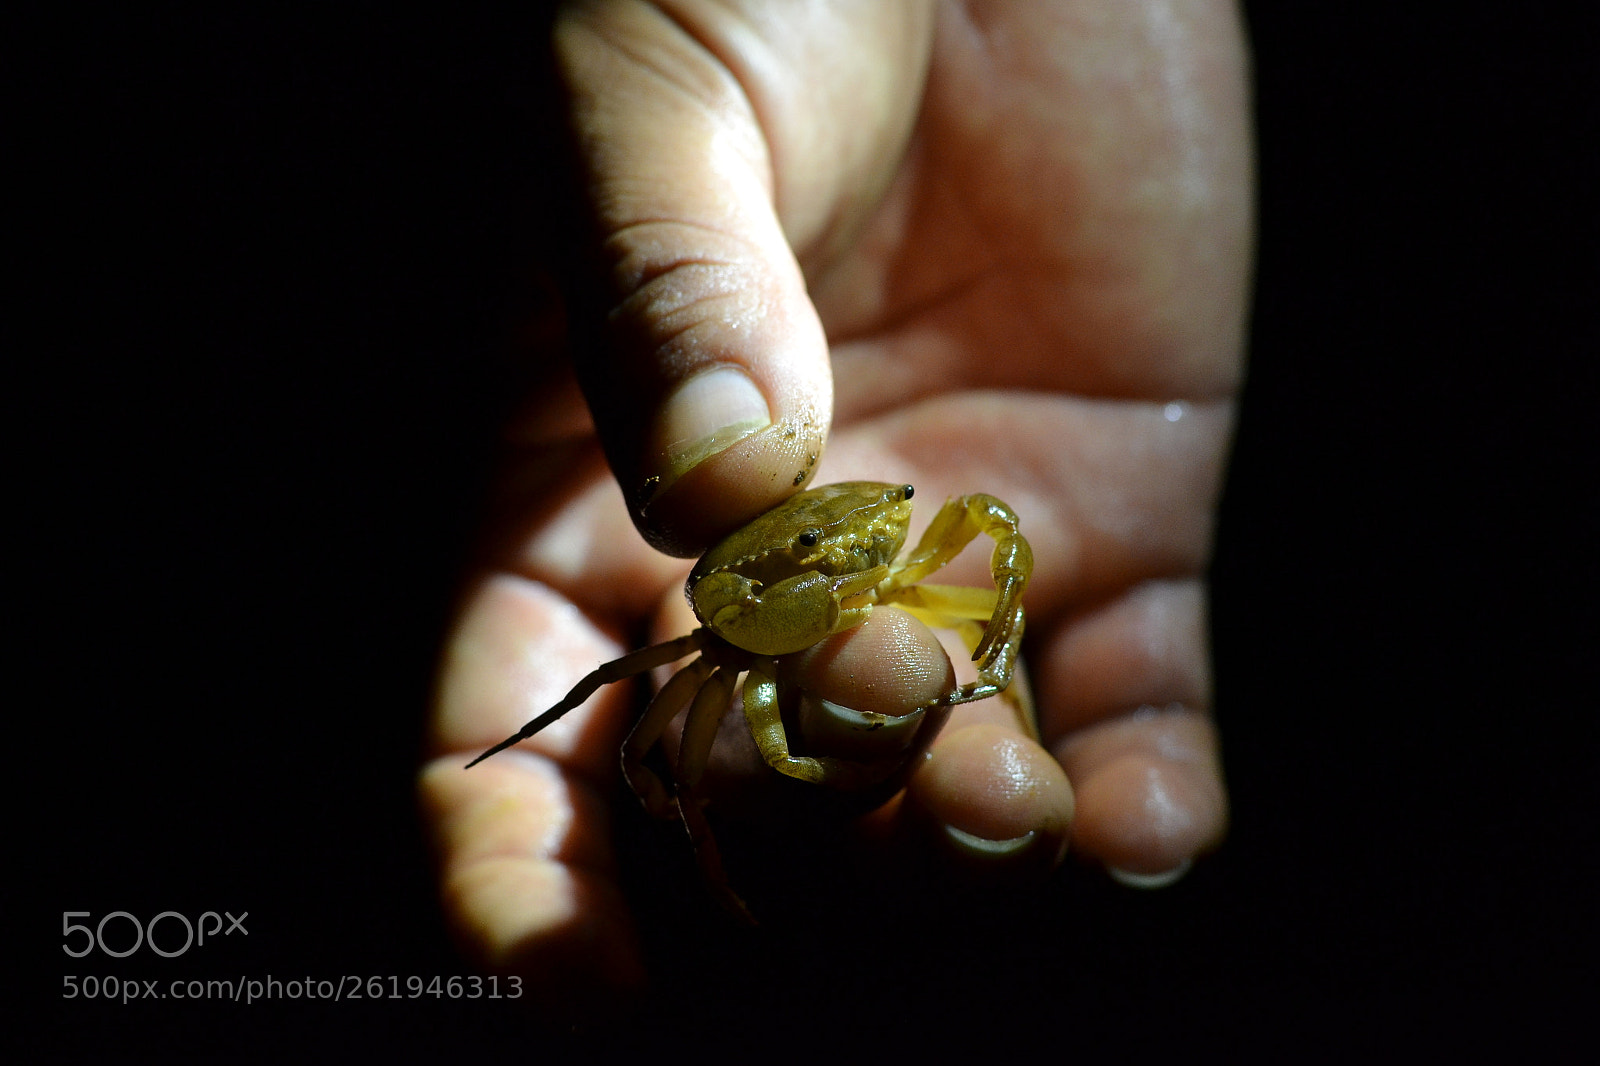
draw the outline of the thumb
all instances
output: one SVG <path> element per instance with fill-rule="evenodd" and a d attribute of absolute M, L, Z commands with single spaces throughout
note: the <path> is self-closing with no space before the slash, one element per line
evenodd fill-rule
<path fill-rule="evenodd" d="M 598 2 L 569 8 L 556 22 L 555 43 L 591 217 L 596 308 L 578 311 L 578 332 L 599 331 L 575 361 L 609 460 L 641 533 L 663 552 L 694 556 L 723 534 L 776 504 L 810 479 L 828 433 L 833 395 L 826 336 L 806 291 L 799 255 L 832 249 L 883 190 L 907 139 L 919 97 L 932 28 L 928 4 L 855 4 L 834 12 L 811 5 L 684 3 Z"/>

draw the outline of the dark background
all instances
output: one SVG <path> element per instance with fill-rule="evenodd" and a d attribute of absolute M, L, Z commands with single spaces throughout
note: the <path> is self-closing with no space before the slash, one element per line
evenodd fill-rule
<path fill-rule="evenodd" d="M 21 991 L 54 1003 L 23 1041 L 46 1057 L 248 1058 L 528 1054 L 555 1061 L 587 1046 L 828 1058 L 982 1046 L 1121 1053 L 1208 1046 L 1306 1060 L 1342 1049 L 1547 1050 L 1593 1004 L 1596 777 L 1596 370 L 1600 289 L 1594 13 L 1584 6 L 1248 4 L 1257 62 L 1261 227 L 1251 367 L 1214 570 L 1218 698 L 1235 817 L 1230 842 L 1169 892 L 1131 894 L 1070 863 L 1050 884 L 958 918 L 829 943 L 818 929 L 735 930 L 694 912 L 653 871 L 648 833 L 632 872 L 660 985 L 629 1028 L 560 1030 L 504 1002 L 190 1004 L 59 1001 L 63 975 L 323 978 L 467 973 L 444 935 L 412 793 L 433 658 L 467 548 L 551 217 L 538 14 L 489 20 L 387 11 L 137 14 L 39 30 L 17 86 L 42 122 L 19 135 L 13 166 L 39 182 L 13 213 L 42 239 L 13 298 L 42 328 L 21 338 L 19 364 L 56 372 L 13 391 L 25 508 L 24 639 L 15 714 L 28 723 L 15 869 L 34 900 L 10 912 L 31 933 Z M 57 913 L 249 911 L 248 931 L 175 960 L 62 956 Z"/>

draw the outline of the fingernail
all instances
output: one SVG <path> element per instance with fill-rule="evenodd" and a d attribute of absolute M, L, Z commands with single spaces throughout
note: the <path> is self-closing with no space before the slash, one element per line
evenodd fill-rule
<path fill-rule="evenodd" d="M 987 860 L 1010 858 L 1027 850 L 1039 835 L 1037 831 L 1031 830 L 1021 836 L 1000 840 L 987 839 L 946 824 L 943 828 L 947 840 L 961 852 L 973 858 Z"/>
<path fill-rule="evenodd" d="M 902 716 L 859 711 L 802 691 L 798 711 L 799 726 L 808 744 L 829 755 L 865 762 L 891 757 L 906 750 L 917 737 L 926 716 L 922 708 Z"/>
<path fill-rule="evenodd" d="M 1148 890 L 1164 888 L 1181 879 L 1188 871 L 1192 864 L 1192 860 L 1186 860 L 1169 870 L 1151 874 L 1141 874 L 1108 866 L 1107 871 L 1114 880 L 1123 885 L 1131 888 Z"/>
<path fill-rule="evenodd" d="M 658 456 L 656 468 L 646 473 L 652 478 L 653 498 L 698 464 L 770 424 L 771 415 L 761 391 L 741 368 L 723 364 L 688 379 L 669 397 L 657 417 L 650 442 L 654 456 Z"/>

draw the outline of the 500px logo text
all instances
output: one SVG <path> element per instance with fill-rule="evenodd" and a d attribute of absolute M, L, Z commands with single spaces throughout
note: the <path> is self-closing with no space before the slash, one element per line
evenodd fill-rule
<path fill-rule="evenodd" d="M 243 923 L 249 912 L 242 912 L 237 918 L 228 912 L 206 911 L 194 922 L 180 912 L 162 911 L 144 923 L 127 911 L 114 911 L 103 915 L 95 926 L 73 923 L 74 918 L 91 918 L 93 913 L 85 911 L 63 911 L 64 953 L 75 958 L 85 957 L 97 948 L 105 955 L 116 958 L 129 956 L 145 945 L 162 957 L 171 958 L 183 955 L 192 946 L 204 946 L 208 934 L 214 941 L 218 934 L 225 936 L 238 932 L 249 935 Z M 106 928 L 116 918 L 132 928 L 132 945 L 120 949 L 106 944 Z M 124 942 L 120 924 L 111 924 L 115 944 Z M 75 949 L 72 942 L 76 934 L 82 934 L 81 948 Z M 156 942 L 158 926 L 161 930 L 162 943 Z M 180 926 L 183 931 L 180 945 L 177 930 Z M 224 915 L 229 924 L 224 928 Z"/>

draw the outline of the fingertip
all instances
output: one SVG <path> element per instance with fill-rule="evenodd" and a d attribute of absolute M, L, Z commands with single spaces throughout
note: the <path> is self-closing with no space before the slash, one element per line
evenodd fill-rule
<path fill-rule="evenodd" d="M 1152 888 L 1178 879 L 1195 857 L 1219 843 L 1225 827 L 1224 805 L 1216 779 L 1192 766 L 1129 754 L 1099 768 L 1079 784 L 1079 818 L 1073 834 L 1075 845 L 1082 853 L 1102 861 L 1122 882 Z"/>
<path fill-rule="evenodd" d="M 1163 708 L 1145 707 L 1069 735 L 1057 744 L 1058 754 L 1077 787 L 1078 811 L 1072 834 L 1074 850 L 1125 876 L 1146 879 L 1165 877 L 1220 843 L 1227 824 L 1227 799 L 1217 752 L 1215 728 L 1206 714 L 1181 704 Z"/>
<path fill-rule="evenodd" d="M 549 760 L 510 751 L 498 762 L 463 772 L 459 758 L 446 756 L 426 766 L 419 779 L 420 802 L 439 856 L 442 905 L 449 925 L 463 952 L 490 972 L 521 977 L 539 1008 L 586 1011 L 603 1004 L 614 990 L 639 986 L 644 974 L 626 903 L 616 882 L 600 800 L 559 773 Z"/>
<path fill-rule="evenodd" d="M 901 788 L 949 716 L 949 708 L 935 703 L 955 687 L 955 672 L 936 634 L 920 621 L 902 610 L 879 606 L 858 626 L 778 661 L 781 682 L 799 692 L 797 711 L 798 734 L 809 751 L 873 767 L 884 790 Z"/>
<path fill-rule="evenodd" d="M 1064 856 L 1075 811 L 1074 791 L 1060 764 L 1038 743 L 999 724 L 980 722 L 941 737 L 911 780 L 906 798 L 942 832 L 942 843 L 961 860 L 974 863 L 1027 860 L 1049 870 Z"/>
<path fill-rule="evenodd" d="M 786 657 L 781 664 L 784 680 L 796 683 L 801 689 L 855 710 L 901 716 L 926 706 L 952 690 L 957 682 L 951 662 L 936 633 L 909 613 L 891 607 L 879 606 L 857 627 L 828 638 L 799 653 Z"/>
<path fill-rule="evenodd" d="M 660 473 L 643 476 L 629 502 L 636 526 L 647 542 L 663 553 L 683 558 L 695 558 L 721 539 L 779 504 L 809 483 L 822 452 L 828 422 L 812 408 L 764 425 L 755 416 L 730 424 L 733 428 L 719 431 L 730 438 L 727 444 L 699 442 L 676 454 L 696 456 L 693 463 L 668 475 Z"/>
<path fill-rule="evenodd" d="M 493 974 L 515 975 L 525 982 L 530 1005 L 543 1014 L 564 1019 L 610 1012 L 616 993 L 639 989 L 645 982 L 645 973 L 622 896 L 615 884 L 591 872 L 554 863 L 502 858 L 487 860 L 449 873 L 442 885 L 444 907 L 459 943 L 470 958 Z"/>

